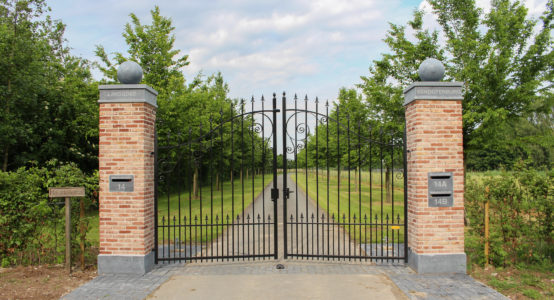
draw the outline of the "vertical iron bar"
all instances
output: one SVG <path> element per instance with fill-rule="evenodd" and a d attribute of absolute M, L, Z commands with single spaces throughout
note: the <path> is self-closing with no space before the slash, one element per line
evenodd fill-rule
<path fill-rule="evenodd" d="M 361 225 L 362 215 L 362 206 L 361 202 L 362 196 L 362 179 L 361 172 L 362 174 L 361 146 L 361 120 L 358 120 L 358 133 L 357 131 L 358 139 L 358 161 L 357 165 L 358 175 L 358 194 L 359 198 L 358 209 L 359 221 L 359 234 L 360 260 L 361 262 L 362 244 L 362 229 Z"/>
<path fill-rule="evenodd" d="M 223 117 L 223 110 L 224 109 L 220 108 L 220 120 L 219 129 L 221 148 L 219 152 L 220 153 L 219 170 L 219 181 L 218 181 L 221 197 L 221 216 L 222 234 L 226 228 L 226 227 L 223 226 L 224 216 L 224 191 L 223 185 L 224 187 L 223 181 L 224 183 L 223 160 L 223 153 L 224 153 L 223 149 L 224 145 L 223 136 L 223 126 L 224 122 Z M 224 256 L 224 243 L 221 243 L 221 255 Z"/>
<path fill-rule="evenodd" d="M 298 134 L 296 128 L 298 124 L 297 117 L 297 96 L 295 93 L 294 100 L 294 117 L 295 121 L 294 126 L 295 141 L 293 147 L 294 147 L 295 173 L 295 191 L 296 191 L 295 195 L 296 203 L 295 212 L 296 244 L 296 254 L 299 254 L 299 230 L 298 232 L 299 220 L 298 214 L 299 208 L 299 204 L 298 181 L 299 181 L 298 174 L 298 156 L 297 158 L 298 150 L 297 146 L 298 144 Z M 292 246 L 291 251 L 292 253 Z"/>
<path fill-rule="evenodd" d="M 266 151 L 265 136 L 265 103 L 263 94 L 261 99 L 262 107 L 262 131 L 261 129 L 262 135 L 262 172 L 262 228 L 263 236 L 262 234 L 263 243 L 262 247 L 264 256 L 266 253 L 266 249 L 265 230 L 265 221 L 266 223 L 265 214 L 265 178 L 266 156 L 265 149 Z M 263 258 L 265 261 L 265 256 Z"/>
<path fill-rule="evenodd" d="M 182 241 L 181 238 L 181 195 L 182 187 L 179 183 L 178 188 L 178 209 L 179 233 L 179 262 L 181 262 L 182 255 L 181 248 Z"/>
<path fill-rule="evenodd" d="M 351 215 L 351 161 L 350 150 L 351 152 L 350 145 L 350 112 L 348 112 L 347 117 L 347 148 L 348 170 L 348 222 L 350 225 Z M 348 230 L 346 230 L 345 235 L 348 234 L 350 237 L 350 230 L 351 228 L 349 224 L 348 226 Z M 349 256 L 351 255 L 351 245 L 350 241 L 348 246 Z M 349 261 L 351 260 L 349 257 Z"/>
<path fill-rule="evenodd" d="M 372 163 L 373 165 L 372 158 L 372 146 L 373 142 L 372 135 L 372 129 L 370 126 L 369 131 L 369 190 L 370 218 L 370 240 L 369 244 L 370 248 L 370 256 L 373 256 L 373 232 L 371 222 L 373 214 L 372 213 L 372 205 L 373 201 L 372 188 Z"/>
<path fill-rule="evenodd" d="M 389 241 L 389 214 L 387 214 L 386 217 L 386 245 L 387 249 L 386 254 L 387 258 L 390 257 L 389 249 L 388 245 Z"/>
<path fill-rule="evenodd" d="M 194 233 L 195 237 L 194 239 L 195 255 L 198 248 L 198 239 L 197 224 L 197 215 L 195 215 L 194 222 Z M 200 250 L 202 250 L 201 248 Z M 192 256 L 191 257 L 192 259 Z"/>
<path fill-rule="evenodd" d="M 193 178 L 194 174 L 192 173 L 188 173 L 192 175 L 188 180 L 190 184 L 189 189 L 189 240 L 189 258 L 192 262 L 192 191 L 194 187 L 193 186 Z M 193 162 L 192 147 L 192 143 L 189 142 L 192 141 L 192 129 L 193 128 L 189 127 L 188 137 L 189 145 L 189 149 L 187 157 L 188 158 L 188 162 L 192 167 Z M 193 170 L 193 167 L 189 169 Z"/>
<path fill-rule="evenodd" d="M 226 226 L 225 226 L 227 230 L 226 231 L 226 247 L 227 253 L 226 251 L 227 257 L 227 261 L 229 261 L 229 226 L 230 226 L 230 230 L 234 230 L 232 226 L 233 225 L 230 225 L 229 224 L 229 216 L 227 213 L 225 220 L 226 218 Z M 232 252 L 231 255 L 233 255 Z"/>
<path fill-rule="evenodd" d="M 245 218 L 244 213 L 245 213 L 244 200 L 245 202 L 244 187 L 245 178 L 244 169 L 244 156 L 245 152 L 244 145 L 244 109 L 245 103 L 244 99 L 241 99 L 241 177 L 241 196 L 242 204 L 241 208 L 242 218 L 242 251 L 244 254 L 245 244 L 245 231 L 244 222 Z M 244 261 L 244 256 L 243 259 Z"/>
<path fill-rule="evenodd" d="M 286 219 L 287 213 L 287 208 L 288 196 L 286 192 L 287 190 L 287 160 L 286 137 L 286 131 L 287 127 L 286 120 L 286 96 L 284 91 L 282 97 L 282 105 L 283 139 L 283 239 L 284 259 L 288 258 L 287 237 L 287 217 Z"/>
<path fill-rule="evenodd" d="M 330 186 L 330 170 L 329 151 L 330 153 L 329 144 L 329 104 L 327 99 L 325 106 L 326 106 L 326 114 L 325 118 L 326 124 L 326 154 L 327 176 L 327 254 L 330 255 L 330 217 L 329 219 L 330 208 L 329 204 L 330 200 L 330 189 L 329 184 Z M 334 236 L 333 239 L 334 241 Z"/>
<path fill-rule="evenodd" d="M 255 152 L 254 143 L 255 127 L 254 129 L 255 123 L 254 115 L 252 112 L 252 121 L 251 119 L 252 124 L 251 131 L 252 129 L 251 144 L 251 174 L 252 192 L 251 190 L 252 196 L 252 250 L 254 256 L 256 252 L 255 249 L 256 242 L 255 235 L 255 230 L 256 226 L 254 224 L 256 223 L 255 216 L 255 178 L 254 180 L 255 174 L 255 167 L 254 169 L 255 162 L 255 158 L 254 154 Z M 254 98 L 252 95 L 251 102 L 251 111 L 254 112 Z"/>
<path fill-rule="evenodd" d="M 372 253 L 371 252 L 371 238 L 369 243 L 370 245 L 370 252 L 368 256 L 367 251 L 367 214 L 364 214 L 364 226 L 365 244 L 364 251 L 366 252 L 365 259 L 366 263 L 369 255 L 371 258 Z M 371 227 L 370 229 L 370 234 L 371 232 Z"/>
<path fill-rule="evenodd" d="M 176 250 L 175 241 L 176 243 L 176 218 L 174 214 L 173 219 L 173 235 L 174 245 L 174 249 L 173 251 L 175 252 Z M 176 254 L 174 253 L 174 260 L 176 258 Z"/>
<path fill-rule="evenodd" d="M 380 168 L 380 174 L 381 200 L 381 204 L 380 208 L 381 214 L 381 227 L 380 225 L 381 239 L 380 241 L 381 245 L 381 258 L 383 255 L 383 205 L 383 198 L 384 194 L 383 187 L 384 187 L 383 178 L 383 130 L 384 129 L 380 128 L 380 163 L 381 161 Z M 381 263 L 383 261 L 382 257 L 381 259 Z"/>
<path fill-rule="evenodd" d="M 206 240 L 209 242 L 214 238 L 213 235 L 213 225 L 214 227 L 213 220 L 214 222 L 213 215 L 213 161 L 213 119 L 211 115 L 209 120 L 210 124 L 210 139 L 209 164 L 210 186 L 210 220 L 209 224 L 210 228 L 210 238 Z M 211 260 L 213 263 L 213 247 L 209 247 L 211 248 L 211 254 L 212 258 Z M 208 233 L 208 231 L 206 231 L 206 236 Z"/>
<path fill-rule="evenodd" d="M 276 95 L 274 92 L 273 97 L 273 121 L 272 125 L 273 147 L 273 190 L 278 191 L 277 180 L 277 134 L 276 130 L 277 116 L 277 104 Z M 273 211 L 274 215 L 273 225 L 274 229 L 274 258 L 278 260 L 278 239 L 277 216 L 277 210 L 278 192 L 272 193 L 272 198 L 274 209 Z M 281 113 L 285 116 L 285 110 Z M 284 130 L 285 129 L 285 125 L 283 125 Z M 285 131 L 282 133 L 285 134 Z M 285 251 L 286 254 L 286 248 Z"/>
<path fill-rule="evenodd" d="M 340 117 L 339 113 L 340 107 L 340 101 L 337 107 L 336 111 L 337 113 L 337 218 L 339 225 L 340 223 L 340 214 L 341 216 L 340 207 L 340 181 L 341 177 L 340 170 L 341 172 L 340 159 L 341 155 L 340 148 Z M 340 257 L 340 227 L 338 227 L 337 230 L 337 253 Z"/>
<path fill-rule="evenodd" d="M 235 113 L 235 108 L 233 104 L 231 104 L 231 115 L 232 113 L 231 122 L 231 156 L 230 163 L 231 173 L 230 171 L 231 177 L 231 206 L 232 210 L 231 217 L 231 227 L 232 243 L 231 241 L 232 249 L 231 256 L 233 257 L 232 259 L 234 262 L 235 250 L 235 228 L 234 224 L 235 218 L 234 209 L 235 203 L 234 205 L 235 199 L 234 178 L 234 120 L 236 116 Z"/>
<path fill-rule="evenodd" d="M 171 218 L 170 217 L 170 187 L 169 180 L 167 177 L 166 181 L 167 195 L 167 206 L 168 204 L 167 211 L 167 220 L 168 224 L 167 228 L 168 236 L 168 245 L 167 249 L 168 253 L 168 258 L 171 258 L 170 247 L 170 241 L 171 235 L 170 230 L 170 226 L 169 226 Z M 169 261 L 168 261 L 169 263 L 171 262 Z"/>
<path fill-rule="evenodd" d="M 200 232 L 200 245 L 201 249 L 200 250 L 201 262 L 203 261 L 202 256 L 203 258 L 204 254 L 202 250 L 203 246 L 203 200 L 201 178 L 202 178 L 201 167 L 201 161 L 199 161 L 198 164 L 198 171 L 197 182 L 196 182 L 198 187 L 200 210 L 200 219 L 199 217 L 200 222 L 199 226 Z M 200 136 L 202 136 L 202 123 L 200 126 Z"/>
<path fill-rule="evenodd" d="M 309 243 L 309 229 L 308 225 L 309 219 L 309 213 L 308 202 L 309 194 L 308 189 L 309 191 L 308 180 L 308 152 L 307 150 L 308 132 L 307 113 L 308 109 L 307 107 L 308 99 L 306 94 L 304 101 L 305 103 L 305 118 L 304 123 L 305 129 L 304 133 L 305 167 L 305 192 L 306 212 L 305 210 L 306 218 L 306 254 L 310 254 Z"/>
<path fill-rule="evenodd" d="M 162 215 L 162 258 L 165 258 L 165 252 L 163 247 L 165 247 L 164 240 L 165 242 L 165 216 Z"/>
<path fill-rule="evenodd" d="M 318 156 L 318 127 L 319 111 L 318 106 L 319 108 L 319 101 L 317 97 L 316 98 L 315 102 L 316 104 L 316 119 L 315 128 L 316 150 L 316 158 L 315 162 L 316 174 L 316 219 L 317 223 L 316 228 L 316 236 L 317 254 L 317 258 L 319 261 L 319 187 Z M 307 151 L 307 146 L 306 148 L 306 153 Z"/>
<path fill-rule="evenodd" d="M 391 134 L 391 173 L 392 171 L 391 178 L 391 201 L 392 203 L 391 222 L 394 226 L 394 201 L 395 203 L 394 194 L 394 145 L 394 141 L 392 133 Z M 394 230 L 393 228 L 391 232 L 392 234 L 392 244 L 391 242 L 392 248 L 392 255 L 394 258 L 394 241 L 395 233 L 394 235 Z"/>

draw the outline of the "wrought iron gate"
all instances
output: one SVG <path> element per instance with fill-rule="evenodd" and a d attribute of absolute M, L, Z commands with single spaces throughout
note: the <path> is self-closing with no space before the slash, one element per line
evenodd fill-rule
<path fill-rule="evenodd" d="M 249 105 L 244 101 L 232 104 L 196 127 L 184 131 L 159 132 L 160 146 L 156 146 L 155 241 L 156 262 L 217 261 L 263 259 L 300 259 L 405 261 L 407 257 L 407 242 L 406 177 L 404 137 L 392 128 L 371 120 L 355 109 L 355 103 L 343 103 L 331 104 L 294 98 L 289 108 L 283 92 L 280 110 L 277 105 L 277 95 L 273 95 L 271 108 L 267 108 L 263 96 L 257 104 L 252 97 Z"/>

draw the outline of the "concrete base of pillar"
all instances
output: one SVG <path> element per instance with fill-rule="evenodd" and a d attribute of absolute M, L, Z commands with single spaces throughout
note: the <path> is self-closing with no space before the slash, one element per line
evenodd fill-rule
<path fill-rule="evenodd" d="M 152 270 L 154 263 L 154 253 L 153 251 L 148 254 L 144 255 L 98 255 L 98 274 L 137 274 L 141 275 L 147 273 Z"/>
<path fill-rule="evenodd" d="M 408 265 L 419 274 L 448 273 L 461 273 L 466 274 L 466 253 L 450 254 L 418 254 L 409 249 L 408 250 Z"/>

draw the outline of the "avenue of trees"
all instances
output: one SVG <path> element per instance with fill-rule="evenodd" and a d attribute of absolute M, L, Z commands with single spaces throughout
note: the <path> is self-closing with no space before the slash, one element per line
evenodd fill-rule
<path fill-rule="evenodd" d="M 485 13 L 470 0 L 464 1 L 429 1 L 441 27 L 439 31 L 425 30 L 422 11 L 417 11 L 406 25 L 391 24 L 384 41 L 390 50 L 372 63 L 368 74 L 363 76 L 355 89 L 344 89 L 339 92 L 337 102 L 331 104 L 331 115 L 336 114 L 337 103 L 341 108 L 340 121 L 349 116 L 354 127 L 371 128 L 374 133 L 383 132 L 401 139 L 404 125 L 402 89 L 418 79 L 417 68 L 426 57 L 434 57 L 443 61 L 447 69 L 446 80 L 464 81 L 464 141 L 466 161 L 469 169 L 482 170 L 510 167 L 519 160 L 527 161 L 529 165 L 551 167 L 554 159 L 552 76 L 552 25 L 553 1 L 548 1 L 545 13 L 537 21 L 530 18 L 523 4 L 508 0 L 494 0 L 490 11 Z M 12 1 L 3 1 L 0 10 L 0 66 L 0 91 L 2 106 L 0 113 L 0 156 L 3 171 L 14 170 L 33 161 L 41 165 L 54 158 L 66 162 L 75 162 L 84 172 L 91 172 L 97 168 L 98 134 L 97 125 L 98 111 L 97 98 L 99 84 L 115 83 L 117 65 L 126 60 L 136 60 L 144 69 L 144 82 L 159 91 L 158 133 L 161 145 L 191 137 L 198 138 L 209 131 L 211 118 L 213 127 L 240 111 L 240 102 L 229 99 L 227 86 L 221 74 L 185 79 L 182 70 L 189 64 L 189 58 L 174 47 L 173 27 L 169 18 L 163 17 L 157 7 L 152 10 L 152 24 L 143 24 L 133 13 L 122 34 L 128 46 L 127 53 L 112 53 L 99 44 L 96 50 L 99 64 L 71 55 L 63 36 L 65 25 L 48 17 L 48 8 L 44 0 Z M 224 133 L 213 149 L 225 151 L 231 126 L 224 126 Z M 98 68 L 105 77 L 99 81 L 93 80 L 91 68 Z M 246 119 L 245 128 L 251 127 L 251 119 Z M 255 137 L 258 147 L 263 147 L 261 141 Z M 312 136 L 307 148 L 315 141 Z"/>
<path fill-rule="evenodd" d="M 501 168 L 511 169 L 517 162 L 524 161 L 528 166 L 550 169 L 554 162 L 554 99 L 552 91 L 554 56 L 552 52 L 552 22 L 554 2 L 549 0 L 545 13 L 537 21 L 530 18 L 524 5 L 516 1 L 504 0 L 491 1 L 491 10 L 485 14 L 472 0 L 439 0 L 429 1 L 440 26 L 440 30 L 432 31 L 425 29 L 422 11 L 416 11 L 412 19 L 405 25 L 391 24 L 384 41 L 390 50 L 372 63 L 368 75 L 361 76 L 361 83 L 354 89 L 342 89 L 330 115 L 336 115 L 338 105 L 341 112 L 340 123 L 345 124 L 348 113 L 355 130 L 358 120 L 367 136 L 379 137 L 379 131 L 384 131 L 389 140 L 401 138 L 404 127 L 403 89 L 413 82 L 419 80 L 417 70 L 422 61 L 429 57 L 434 57 L 444 62 L 446 69 L 446 81 L 464 81 L 463 122 L 465 160 L 468 170 L 491 170 Z M 315 159 L 315 139 L 311 138 L 308 144 L 308 165 L 312 164 Z M 336 149 L 336 139 L 331 138 L 329 149 Z"/>

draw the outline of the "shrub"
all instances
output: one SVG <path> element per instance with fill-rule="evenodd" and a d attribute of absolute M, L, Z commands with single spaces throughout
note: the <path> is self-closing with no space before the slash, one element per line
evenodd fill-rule
<path fill-rule="evenodd" d="M 466 247 L 468 253 L 474 262 L 484 263 L 484 208 L 487 200 L 490 204 L 489 218 L 490 238 L 490 263 L 496 266 L 504 266 L 522 262 L 529 263 L 552 262 L 554 251 L 553 239 L 554 235 L 553 221 L 554 200 L 552 194 L 554 190 L 553 178 L 554 173 L 522 168 L 520 165 L 516 170 L 511 172 L 505 171 L 468 176 L 466 183 L 465 203 L 469 229 Z"/>
<path fill-rule="evenodd" d="M 85 202 L 86 209 L 93 204 L 98 186 L 97 172 L 91 175 L 85 175 L 74 163 L 62 164 L 54 160 L 47 163 L 45 167 L 32 166 L 28 168 L 21 168 L 12 172 L 0 172 L 0 254 L 2 258 L 2 265 L 50 262 L 63 262 L 64 244 L 63 224 L 64 220 L 64 206 L 58 204 L 62 199 L 49 199 L 48 194 L 48 187 L 73 186 L 85 186 L 86 193 Z M 72 244 L 77 245 L 80 239 L 78 227 L 79 223 L 79 206 L 75 200 L 72 206 Z M 72 247 L 73 253 L 78 251 L 77 247 Z"/>

